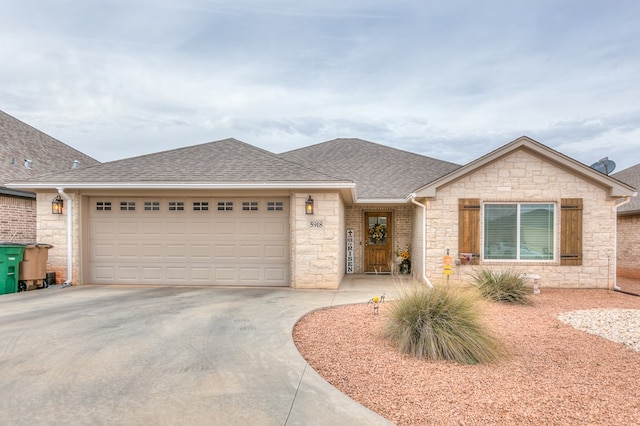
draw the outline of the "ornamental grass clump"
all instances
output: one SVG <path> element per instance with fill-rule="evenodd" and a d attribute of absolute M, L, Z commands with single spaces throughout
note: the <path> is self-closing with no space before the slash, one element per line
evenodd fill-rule
<path fill-rule="evenodd" d="M 518 272 L 510 270 L 493 271 L 488 269 L 481 269 L 472 276 L 473 280 L 481 295 L 488 300 L 516 304 L 527 305 L 532 303 L 528 297 L 530 290 L 527 286 L 525 281 Z"/>
<path fill-rule="evenodd" d="M 449 287 L 445 285 L 436 285 L 433 289 L 420 286 L 414 286 L 401 292 L 398 298 L 393 304 L 383 332 L 384 337 L 390 339 L 402 353 L 433 360 L 450 360 L 466 364 L 474 364 L 494 361 L 506 354 L 506 349 L 489 331 L 480 320 L 482 311 L 480 305 L 480 300 L 476 292 L 470 289 L 462 290 Z"/>

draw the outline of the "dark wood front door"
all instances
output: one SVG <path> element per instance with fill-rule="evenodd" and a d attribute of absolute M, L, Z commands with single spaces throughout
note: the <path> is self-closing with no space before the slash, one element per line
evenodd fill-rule
<path fill-rule="evenodd" d="M 365 228 L 364 232 L 365 240 L 365 272 L 384 273 L 391 272 L 391 247 L 392 241 L 391 212 L 370 212 L 365 214 Z"/>

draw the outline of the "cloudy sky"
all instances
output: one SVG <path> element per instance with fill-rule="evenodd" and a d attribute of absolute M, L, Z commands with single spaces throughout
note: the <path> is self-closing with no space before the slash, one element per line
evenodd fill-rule
<path fill-rule="evenodd" d="M 231 137 L 277 153 L 340 137 L 356 137 L 454 162 L 466 163 L 524 134 L 588 165 L 606 156 L 617 163 L 617 172 L 640 161 L 640 2 L 636 0 L 483 0 L 57 0 L 0 0 L 0 109 L 103 162 Z"/>

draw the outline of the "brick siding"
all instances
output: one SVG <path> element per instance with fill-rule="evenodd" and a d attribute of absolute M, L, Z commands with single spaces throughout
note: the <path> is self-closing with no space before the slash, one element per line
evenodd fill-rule
<path fill-rule="evenodd" d="M 618 276 L 628 278 L 635 278 L 640 279 L 640 214 L 635 215 L 619 216 L 617 220 L 617 270 Z"/>
<path fill-rule="evenodd" d="M 403 249 L 407 245 L 412 243 L 411 235 L 412 229 L 412 206 L 402 206 L 400 207 L 373 205 L 364 205 L 348 206 L 345 211 L 346 229 L 354 229 L 354 273 L 364 273 L 364 245 L 366 241 L 364 219 L 365 221 L 365 212 L 392 212 L 392 248 L 393 252 L 391 258 L 395 260 L 395 251 L 399 248 Z M 416 253 L 412 245 L 412 261 Z"/>
<path fill-rule="evenodd" d="M 0 218 L 0 241 L 7 242 L 35 242 L 37 229 L 36 212 L 36 201 L 33 199 L 0 195 L 0 211 L 2 212 Z"/>

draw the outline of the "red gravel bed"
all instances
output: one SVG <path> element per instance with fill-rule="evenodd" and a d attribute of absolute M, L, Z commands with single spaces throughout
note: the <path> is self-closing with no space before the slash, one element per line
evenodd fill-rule
<path fill-rule="evenodd" d="M 557 315 L 562 312 L 595 308 L 640 309 L 640 298 L 612 291 L 543 289 L 541 294 L 532 296 L 533 306 L 513 306 L 495 303 L 483 303 L 484 317 L 489 327 L 509 349 L 510 357 L 491 365 L 462 365 L 451 362 L 437 362 L 417 359 L 398 353 L 392 345 L 379 336 L 391 302 L 380 303 L 379 315 L 374 316 L 372 305 L 364 304 L 338 307 L 314 312 L 302 319 L 295 327 L 293 336 L 300 353 L 317 372 L 335 387 L 363 405 L 399 425 L 432 425 L 455 424 L 466 425 L 495 424 L 566 425 L 640 425 L 640 353 L 601 337 L 577 330 L 559 321 Z"/>

